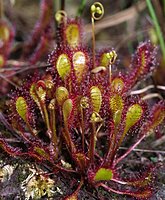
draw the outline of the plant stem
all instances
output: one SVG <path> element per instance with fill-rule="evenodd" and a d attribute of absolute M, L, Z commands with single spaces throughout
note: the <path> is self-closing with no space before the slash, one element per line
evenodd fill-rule
<path fill-rule="evenodd" d="M 75 16 L 80 17 L 81 16 L 83 11 L 86 4 L 86 0 L 81 0 L 81 2 L 77 12 L 77 15 Z"/>
<path fill-rule="evenodd" d="M 90 137 L 90 141 L 89 152 L 88 151 L 90 162 L 93 163 L 94 161 L 94 156 L 95 150 L 96 136 L 96 125 L 93 121 L 92 123 L 92 132 Z"/>
<path fill-rule="evenodd" d="M 95 68 L 95 28 L 94 19 L 95 18 L 91 17 L 92 29 L 92 45 L 93 59 L 93 68 Z"/>
<path fill-rule="evenodd" d="M 36 137 L 36 136 L 31 126 L 28 121 L 29 120 L 26 120 L 26 124 L 31 134 L 35 137 Z"/>
<path fill-rule="evenodd" d="M 18 122 L 17 125 L 17 129 L 19 132 L 19 133 L 22 137 L 23 139 L 24 137 L 25 141 L 30 142 L 29 139 L 29 137 L 28 139 L 26 134 L 25 136 L 25 132 L 26 131 L 22 130 L 22 128 Z"/>
<path fill-rule="evenodd" d="M 75 153 L 76 152 L 76 148 L 73 142 L 72 141 L 71 135 L 69 131 L 68 124 L 68 122 L 66 121 L 64 121 L 64 130 L 66 131 L 63 131 L 63 135 L 68 147 L 69 152 L 70 150 L 71 155 Z"/>
<path fill-rule="evenodd" d="M 50 131 L 50 126 L 48 113 L 45 103 L 41 101 L 40 103 L 42 111 L 43 111 L 44 118 L 48 131 Z"/>
<path fill-rule="evenodd" d="M 159 150 L 145 149 L 140 149 L 136 148 L 132 150 L 135 152 L 139 152 L 146 153 L 152 153 L 161 154 L 165 154 L 165 151 Z M 126 147 L 121 147 L 118 149 L 127 150 L 129 149 Z"/>
<path fill-rule="evenodd" d="M 109 187 L 105 184 L 104 183 L 100 183 L 96 186 L 100 186 L 107 190 L 107 191 L 112 192 L 118 194 L 123 194 L 121 195 L 125 194 L 129 194 L 129 193 L 122 191 L 124 192 L 116 190 Z"/>
<path fill-rule="evenodd" d="M 145 135 L 146 134 L 142 135 L 140 139 L 133 145 L 120 157 L 114 162 L 114 165 L 118 164 L 118 163 L 122 160 L 134 150 L 137 145 L 139 145 L 139 143 L 147 136 Z"/>
<path fill-rule="evenodd" d="M 84 121 L 84 117 L 83 108 L 81 108 L 81 121 L 82 135 L 82 150 L 84 154 L 85 146 L 85 137 L 84 133 L 85 135 Z"/>
<path fill-rule="evenodd" d="M 133 191 L 135 192 L 133 192 L 128 190 L 122 191 L 117 190 L 110 187 L 103 183 L 98 183 L 97 185 L 98 187 L 102 187 L 106 190 L 110 192 L 117 193 L 115 194 L 129 195 L 135 197 L 137 197 L 141 195 L 142 196 L 143 196 L 143 192 L 142 194 L 138 192 Z M 151 194 L 148 194 L 147 193 L 148 192 L 150 192 L 150 190 L 147 190 L 146 188 L 146 194 L 149 195 Z"/>
<path fill-rule="evenodd" d="M 160 47 L 163 55 L 163 59 L 165 62 L 165 44 L 162 32 L 160 28 L 160 26 L 158 22 L 158 20 L 155 13 L 154 9 L 152 5 L 151 0 L 146 0 L 147 5 L 152 19 L 154 24 L 158 39 L 160 43 Z"/>
<path fill-rule="evenodd" d="M 65 10 L 65 0 L 61 0 L 61 10 Z"/>
<path fill-rule="evenodd" d="M 114 153 L 116 141 L 116 130 L 113 130 L 112 135 L 112 139 L 110 140 L 109 138 L 110 142 L 109 140 L 109 145 L 108 154 L 107 152 L 106 160 L 104 164 L 109 165 L 111 165 L 112 162 L 115 154 Z"/>
<path fill-rule="evenodd" d="M 53 110 L 50 110 L 50 124 L 52 132 L 52 140 L 53 144 L 55 147 L 56 149 L 57 145 L 57 141 L 56 126 L 56 122 L 55 109 L 51 109 Z"/>

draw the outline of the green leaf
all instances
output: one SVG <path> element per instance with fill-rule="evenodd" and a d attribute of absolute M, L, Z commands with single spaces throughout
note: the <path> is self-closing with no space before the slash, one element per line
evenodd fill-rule
<path fill-rule="evenodd" d="M 95 86 L 93 86 L 92 88 L 91 86 L 90 92 L 91 100 L 93 108 L 93 111 L 99 113 L 101 107 L 102 101 L 102 97 L 101 92 L 99 88 Z"/>
<path fill-rule="evenodd" d="M 112 179 L 113 177 L 113 173 L 111 169 L 104 168 L 100 168 L 96 173 L 94 177 L 94 181 L 107 181 Z"/>
<path fill-rule="evenodd" d="M 81 82 L 83 74 L 85 73 L 86 63 L 86 58 L 84 53 L 80 51 L 79 51 L 75 53 L 74 52 L 73 59 L 73 64 L 75 72 L 75 74 L 77 78 L 78 82 Z"/>
<path fill-rule="evenodd" d="M 111 84 L 111 88 L 112 92 L 117 93 L 119 93 L 123 91 L 124 87 L 124 83 L 122 79 L 120 78 L 117 78 L 113 79 L 113 80 Z"/>
<path fill-rule="evenodd" d="M 120 122 L 121 120 L 122 109 L 123 111 L 124 103 L 122 97 L 118 94 L 116 94 L 112 96 L 110 100 L 110 108 L 113 116 L 113 120 L 115 124 L 116 127 Z"/>
<path fill-rule="evenodd" d="M 148 126 L 148 130 L 150 127 L 150 130 L 155 128 L 160 124 L 162 123 L 165 118 L 165 109 L 161 108 L 164 107 L 160 105 L 159 107 L 158 105 L 152 114 L 152 122 L 150 126 Z"/>
<path fill-rule="evenodd" d="M 56 65 L 57 69 L 57 70 L 59 74 L 62 79 L 65 79 L 66 76 L 69 75 L 71 69 L 71 65 L 68 57 L 66 54 L 62 54 L 58 57 Z"/>
<path fill-rule="evenodd" d="M 143 111 L 142 107 L 138 104 L 133 104 L 135 105 L 130 106 L 128 110 L 126 115 L 125 128 L 124 132 L 126 133 L 127 131 L 139 121 L 143 113 Z"/>
<path fill-rule="evenodd" d="M 45 158 L 45 159 L 49 159 L 49 155 L 45 152 L 45 150 L 39 147 L 34 147 L 34 151 L 39 155 Z"/>
<path fill-rule="evenodd" d="M 107 53 L 103 53 L 101 57 L 100 64 L 102 66 L 108 67 L 109 65 L 109 59 L 107 55 Z"/>
<path fill-rule="evenodd" d="M 116 59 L 117 55 L 115 51 L 113 49 L 112 51 L 105 53 L 103 53 L 101 57 L 100 64 L 102 66 L 108 67 L 109 65 L 114 63 Z"/>
<path fill-rule="evenodd" d="M 68 120 L 70 116 L 73 109 L 73 103 L 71 99 L 67 99 L 63 104 L 63 110 L 62 108 L 63 112 L 64 122 L 66 123 Z"/>
<path fill-rule="evenodd" d="M 3 43 L 4 42 L 5 42 L 9 40 L 10 36 L 10 31 L 8 27 L 4 24 L 2 23 L 0 26 L 0 37 Z"/>
<path fill-rule="evenodd" d="M 70 24 L 67 26 L 65 33 L 66 35 L 67 44 L 68 43 L 70 47 L 74 48 L 79 45 L 80 39 L 80 37 L 79 28 L 77 24 L 72 24 L 74 23 Z"/>
<path fill-rule="evenodd" d="M 5 62 L 5 56 L 4 55 L 0 55 L 0 68 L 4 66 Z"/>
<path fill-rule="evenodd" d="M 151 183 L 153 180 L 153 173 L 154 172 L 151 171 L 147 172 L 148 173 L 142 175 L 142 177 L 136 178 L 135 179 L 131 181 L 127 181 L 127 184 L 132 186 L 139 187 L 144 187 L 150 184 L 151 184 Z"/>
<path fill-rule="evenodd" d="M 18 97 L 16 101 L 16 109 L 20 117 L 25 121 L 27 121 L 27 117 L 28 107 L 26 101 L 23 97 Z"/>
<path fill-rule="evenodd" d="M 61 86 L 57 88 L 56 93 L 55 92 L 56 99 L 59 105 L 62 105 L 63 104 L 65 100 L 69 98 L 69 94 L 68 90 L 64 87 Z"/>

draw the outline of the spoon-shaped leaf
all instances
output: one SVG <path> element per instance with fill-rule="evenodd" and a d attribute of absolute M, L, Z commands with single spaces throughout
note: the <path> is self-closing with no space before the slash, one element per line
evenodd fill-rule
<path fill-rule="evenodd" d="M 121 96 L 117 94 L 113 95 L 110 99 L 110 108 L 113 116 L 113 120 L 116 126 L 120 123 L 121 119 L 122 109 L 123 111 L 124 104 L 123 100 Z"/>
<path fill-rule="evenodd" d="M 95 86 L 94 86 L 92 87 L 91 88 L 90 93 L 92 105 L 93 107 L 93 111 L 99 113 L 101 107 L 102 101 L 102 97 L 101 92 L 99 88 Z"/>
<path fill-rule="evenodd" d="M 27 116 L 28 108 L 25 98 L 21 97 L 18 97 L 16 101 L 16 109 L 20 117 L 25 121 L 27 121 Z"/>
<path fill-rule="evenodd" d="M 142 107 L 138 104 L 133 104 L 135 105 L 130 106 L 128 110 L 126 115 L 125 128 L 124 132 L 126 132 L 139 121 L 143 113 L 143 111 Z"/>
<path fill-rule="evenodd" d="M 73 108 L 73 103 L 71 99 L 69 99 L 65 100 L 65 102 L 63 104 L 63 109 L 62 107 L 63 112 L 64 122 L 67 123 L 69 118 L 70 118 Z"/>
<path fill-rule="evenodd" d="M 94 177 L 94 181 L 107 181 L 112 179 L 113 177 L 113 173 L 111 169 L 104 168 L 100 168 L 96 173 Z"/>
<path fill-rule="evenodd" d="M 62 54 L 58 57 L 57 61 L 56 66 L 59 76 L 63 79 L 65 79 L 66 76 L 69 75 L 71 69 L 71 65 L 68 57 L 66 54 Z"/>

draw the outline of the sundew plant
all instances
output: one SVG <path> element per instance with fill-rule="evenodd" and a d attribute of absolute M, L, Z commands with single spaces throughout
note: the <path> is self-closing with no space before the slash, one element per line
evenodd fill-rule
<path fill-rule="evenodd" d="M 72 177 L 77 183 L 77 189 L 72 193 L 63 198 L 67 200 L 75 200 L 79 198 L 79 192 L 83 186 L 90 186 L 90 189 L 96 189 L 101 188 L 106 191 L 123 195 L 128 195 L 138 199 L 147 199 L 151 197 L 153 193 L 153 180 L 155 172 L 155 166 L 148 166 L 148 170 L 133 177 L 125 178 L 120 173 L 121 163 L 143 139 L 147 137 L 157 127 L 164 121 L 165 115 L 165 102 L 162 100 L 151 107 L 140 96 L 131 94 L 131 90 L 137 83 L 143 79 L 154 70 L 157 64 L 156 57 L 156 48 L 149 42 L 144 42 L 140 43 L 132 58 L 129 71 L 124 73 L 119 71 L 114 75 L 112 66 L 116 64 L 117 54 L 115 50 L 111 48 L 95 50 L 94 21 L 101 18 L 104 12 L 103 6 L 97 2 L 91 6 L 91 16 L 92 22 L 91 27 L 93 35 L 93 44 L 92 48 L 85 45 L 83 40 L 84 36 L 82 20 L 78 18 L 72 19 L 68 18 L 65 11 L 57 11 L 56 18 L 58 24 L 57 37 L 57 43 L 55 48 L 49 56 L 48 62 L 50 67 L 43 74 L 37 73 L 26 80 L 22 86 L 11 93 L 9 105 L 8 123 L 10 124 L 11 135 L 7 137 L 1 135 L 0 140 L 1 147 L 11 156 L 18 156 L 22 158 L 30 158 L 40 166 L 49 166 L 50 172 L 55 173 L 64 172 L 68 177 Z M 132 137 L 132 134 L 136 139 L 125 152 L 118 151 L 127 137 Z M 9 142 L 8 138 L 15 137 L 19 141 L 15 144 Z M 63 164 L 65 161 L 69 166 Z"/>

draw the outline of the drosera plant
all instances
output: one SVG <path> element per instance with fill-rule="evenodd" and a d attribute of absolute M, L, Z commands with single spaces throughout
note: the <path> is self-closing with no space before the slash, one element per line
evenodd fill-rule
<path fill-rule="evenodd" d="M 58 23 L 58 39 L 60 40 L 55 49 L 50 55 L 48 61 L 52 67 L 51 67 L 43 74 L 34 75 L 21 87 L 12 93 L 10 101 L 10 112 L 7 127 L 13 131 L 13 137 L 15 136 L 19 142 L 15 144 L 8 142 L 8 137 L 0 136 L 0 143 L 3 149 L 12 156 L 17 156 L 31 158 L 40 165 L 48 167 L 52 173 L 64 172 L 73 178 L 77 183 L 77 189 L 71 194 L 63 198 L 66 200 L 74 200 L 78 199 L 78 193 L 83 185 L 88 185 L 96 189 L 100 187 L 109 192 L 113 192 L 118 194 L 127 195 L 140 199 L 147 199 L 153 194 L 153 181 L 155 167 L 149 166 L 147 171 L 138 176 L 127 179 L 122 176 L 119 169 L 120 164 L 144 138 L 145 138 L 160 124 L 164 121 L 165 115 L 165 102 L 162 100 L 155 104 L 152 108 L 148 107 L 147 103 L 137 95 L 130 95 L 131 90 L 137 83 L 155 69 L 156 65 L 156 48 L 149 42 L 140 43 L 132 59 L 129 73 L 125 73 L 112 74 L 112 67 L 117 59 L 117 55 L 114 49 L 105 49 L 95 53 L 94 21 L 101 18 L 103 14 L 103 6 L 97 2 L 91 6 L 93 38 L 93 46 L 92 50 L 84 45 L 83 38 L 82 22 L 78 19 L 68 19 L 65 11 L 59 11 L 56 16 Z M 118 151 L 128 135 L 136 138 L 135 142 L 123 153 Z"/>

